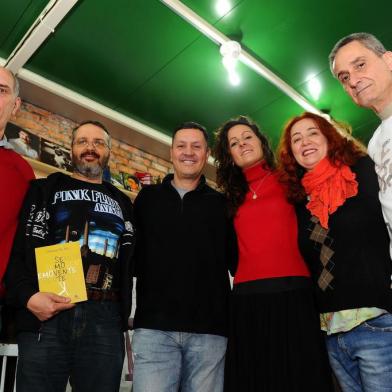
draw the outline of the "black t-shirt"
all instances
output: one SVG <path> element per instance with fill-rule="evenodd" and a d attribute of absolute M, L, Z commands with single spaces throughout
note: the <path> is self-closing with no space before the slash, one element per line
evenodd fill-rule
<path fill-rule="evenodd" d="M 119 204 L 104 183 L 96 184 L 78 180 L 69 177 L 61 183 L 57 191 L 55 191 L 48 206 L 50 214 L 50 232 L 52 244 L 74 241 L 79 241 L 81 249 L 86 285 L 87 289 L 112 290 L 120 290 L 120 268 L 118 258 L 120 239 L 125 229 L 123 214 Z"/>

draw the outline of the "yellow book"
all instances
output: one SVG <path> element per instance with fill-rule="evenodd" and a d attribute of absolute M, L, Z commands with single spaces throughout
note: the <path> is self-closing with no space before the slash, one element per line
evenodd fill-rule
<path fill-rule="evenodd" d="M 81 302 L 87 300 L 87 296 L 84 275 L 79 242 L 68 242 L 54 245 L 36 248 L 35 250 L 38 278 L 39 288 L 40 292 L 51 292 L 62 296 L 71 298 L 71 303 Z"/>

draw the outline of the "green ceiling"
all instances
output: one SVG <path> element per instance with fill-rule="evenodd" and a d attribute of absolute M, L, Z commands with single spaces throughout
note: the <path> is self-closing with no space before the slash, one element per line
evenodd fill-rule
<path fill-rule="evenodd" d="M 219 47 L 158 0 L 80 0 L 77 4 L 24 67 L 32 71 L 167 134 L 178 124 L 186 120 L 194 120 L 206 125 L 211 132 L 227 119 L 239 114 L 247 114 L 257 121 L 275 143 L 285 122 L 291 116 L 301 113 L 302 109 L 273 85 L 241 63 L 238 68 L 242 83 L 236 87 L 230 86 L 219 52 Z M 371 112 L 354 106 L 329 71 L 327 57 L 332 46 L 341 37 L 354 31 L 369 31 L 379 37 L 387 47 L 392 49 L 391 0 L 346 0 L 323 2 L 312 0 L 230 0 L 231 10 L 221 18 L 215 12 L 215 0 L 183 0 L 185 4 L 227 36 L 240 41 L 242 47 L 268 67 L 320 109 L 328 111 L 334 118 L 350 123 L 354 129 L 354 134 L 366 142 L 379 121 Z M 2 0 L 2 23 L 0 27 L 0 56 L 6 59 L 48 1 L 43 0 Z M 320 98 L 316 102 L 308 92 L 307 83 L 313 77 L 317 77 L 323 86 Z"/>

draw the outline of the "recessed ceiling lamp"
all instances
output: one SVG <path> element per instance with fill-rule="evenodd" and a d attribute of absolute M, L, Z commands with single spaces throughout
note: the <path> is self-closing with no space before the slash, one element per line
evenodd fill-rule
<path fill-rule="evenodd" d="M 307 83 L 307 87 L 309 92 L 313 99 L 317 101 L 319 98 L 322 90 L 322 86 L 321 83 L 317 77 L 312 77 Z"/>
<path fill-rule="evenodd" d="M 227 41 L 222 43 L 220 47 L 220 52 L 222 56 L 222 63 L 226 69 L 228 73 L 230 83 L 234 86 L 238 86 L 240 83 L 240 79 L 238 74 L 236 70 L 236 66 L 241 53 L 241 47 L 239 43 L 235 41 Z"/>
<path fill-rule="evenodd" d="M 231 5 L 229 1 L 227 0 L 217 0 L 215 7 L 216 12 L 218 16 L 223 16 L 229 12 L 231 8 Z"/>

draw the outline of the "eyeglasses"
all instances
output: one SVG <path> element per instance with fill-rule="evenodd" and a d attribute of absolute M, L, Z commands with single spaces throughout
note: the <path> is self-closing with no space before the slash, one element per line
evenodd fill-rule
<path fill-rule="evenodd" d="M 108 148 L 109 147 L 106 142 L 102 139 L 94 139 L 91 141 L 90 141 L 85 138 L 83 138 L 75 140 L 73 144 L 79 147 L 86 147 L 90 145 L 91 144 L 94 148 L 98 149 L 102 149 L 106 147 Z"/>

